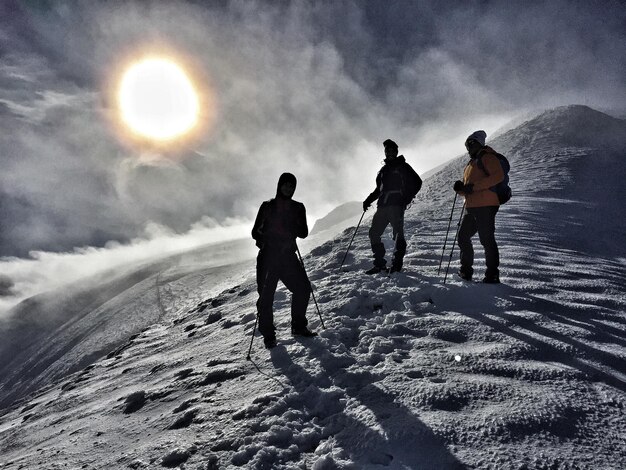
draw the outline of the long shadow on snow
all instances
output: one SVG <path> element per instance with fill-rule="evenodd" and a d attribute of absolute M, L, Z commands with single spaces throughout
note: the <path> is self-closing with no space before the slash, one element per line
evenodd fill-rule
<path fill-rule="evenodd" d="M 496 331 L 531 345 L 551 360 L 557 361 L 567 366 L 577 369 L 588 376 L 591 380 L 602 381 L 626 393 L 626 382 L 614 375 L 582 360 L 582 358 L 599 362 L 604 367 L 626 374 L 626 360 L 614 354 L 597 349 L 577 339 L 537 324 L 526 318 L 502 311 L 494 312 L 492 315 L 508 321 L 509 325 L 493 319 L 481 312 L 480 306 L 474 307 L 468 306 L 461 313 L 492 328 Z M 589 319 L 581 319 L 581 323 L 574 322 L 582 315 L 579 310 L 541 298 L 530 296 L 520 298 L 520 291 L 502 284 L 496 287 L 495 295 L 512 303 L 515 308 L 508 311 L 522 311 L 539 313 L 557 323 L 586 329 L 595 335 L 600 335 L 607 340 L 623 345 L 626 341 L 626 333 L 616 328 L 609 328 L 610 334 L 598 331 L 598 326 Z M 573 349 L 573 353 L 567 352 L 554 345 L 519 330 L 521 329 L 570 345 Z M 575 357 L 575 353 L 579 354 L 583 358 Z"/>
<path fill-rule="evenodd" d="M 327 415 L 317 416 L 322 424 L 357 464 L 374 466 L 383 465 L 396 468 L 447 469 L 453 470 L 466 468 L 448 449 L 443 439 L 436 436 L 430 428 L 416 417 L 412 411 L 398 402 L 393 395 L 374 383 L 378 379 L 369 372 L 348 372 L 342 367 L 330 367 L 346 360 L 330 353 L 326 347 L 307 344 L 312 354 L 322 356 L 319 363 L 323 367 L 319 378 L 314 377 L 304 368 L 294 363 L 289 353 L 282 347 L 271 350 L 271 359 L 274 365 L 291 383 L 296 392 L 302 396 L 311 395 L 311 387 L 315 387 L 315 392 L 324 393 L 320 388 L 333 384 L 345 391 L 345 397 L 357 401 L 376 416 L 376 425 L 383 429 L 379 433 L 345 412 L 345 405 L 339 402 L 340 398 L 335 396 L 336 406 L 327 407 L 332 411 Z M 394 429 L 402 429 L 400 434 Z M 317 340 L 302 340 L 308 342 Z"/>

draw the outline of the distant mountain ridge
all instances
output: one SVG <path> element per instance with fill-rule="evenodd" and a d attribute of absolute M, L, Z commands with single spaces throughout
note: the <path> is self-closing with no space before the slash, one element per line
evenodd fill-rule
<path fill-rule="evenodd" d="M 330 229 L 345 222 L 345 221 L 354 219 L 355 225 L 361 213 L 363 212 L 362 207 L 362 202 L 354 201 L 342 204 L 334 209 L 325 216 L 317 220 L 314 224 L 310 232 L 312 235 L 321 231 Z"/>

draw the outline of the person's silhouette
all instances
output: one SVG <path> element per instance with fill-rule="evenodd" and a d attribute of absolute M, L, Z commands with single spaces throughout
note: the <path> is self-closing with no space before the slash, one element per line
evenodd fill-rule
<path fill-rule="evenodd" d="M 311 287 L 305 271 L 297 256 L 296 237 L 306 238 L 308 234 L 305 205 L 292 199 L 297 183 L 296 177 L 290 173 L 283 173 L 278 180 L 276 198 L 263 202 L 258 212 L 251 234 L 260 250 L 257 259 L 257 286 L 259 297 L 257 304 L 260 331 L 264 338 L 264 343 L 267 348 L 273 348 L 276 344 L 275 326 L 273 320 L 273 300 L 279 279 L 292 294 L 291 315 L 291 333 L 300 336 L 316 336 L 307 327 L 306 311 L 310 297 Z"/>

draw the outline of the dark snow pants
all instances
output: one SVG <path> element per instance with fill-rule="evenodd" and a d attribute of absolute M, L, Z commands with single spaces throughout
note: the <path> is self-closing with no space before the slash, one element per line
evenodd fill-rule
<path fill-rule="evenodd" d="M 296 254 L 290 250 L 286 252 L 266 250 L 261 250 L 257 258 L 257 288 L 259 295 L 257 303 L 257 308 L 259 319 L 259 330 L 264 337 L 275 338 L 275 329 L 273 319 L 273 306 L 274 296 L 279 280 L 283 282 L 286 288 L 292 293 L 291 312 L 291 328 L 299 329 L 307 326 L 306 311 L 310 299 L 311 286 L 305 271 Z"/>
<path fill-rule="evenodd" d="M 460 253 L 461 271 L 471 276 L 473 272 L 474 251 L 471 239 L 478 231 L 480 242 L 484 248 L 486 265 L 485 277 L 490 278 L 499 276 L 499 252 L 495 237 L 495 218 L 500 206 L 485 206 L 487 207 L 466 208 L 459 230 L 458 237 L 458 245 L 460 249 Z"/>
<path fill-rule="evenodd" d="M 403 262 L 403 258 L 406 252 L 406 242 L 404 234 L 404 206 L 388 206 L 378 207 L 372 219 L 372 223 L 369 231 L 369 235 L 371 246 L 374 256 L 374 265 L 378 267 L 385 267 L 386 263 L 385 256 L 385 247 L 380 238 L 388 225 L 391 224 L 393 231 L 393 238 L 395 242 L 392 260 L 392 267 L 398 270 L 402 268 Z"/>

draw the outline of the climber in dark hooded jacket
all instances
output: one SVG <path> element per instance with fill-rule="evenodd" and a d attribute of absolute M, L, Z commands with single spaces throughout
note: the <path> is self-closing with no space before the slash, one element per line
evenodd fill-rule
<path fill-rule="evenodd" d="M 421 188 L 422 182 L 420 177 L 406 161 L 403 155 L 398 156 L 398 145 L 393 141 L 388 139 L 383 142 L 385 154 L 385 164 L 378 173 L 376 179 L 376 189 L 363 201 L 363 208 L 365 212 L 374 201 L 378 200 L 376 212 L 373 217 L 369 234 L 371 246 L 374 256 L 374 267 L 366 271 L 367 274 L 375 274 L 383 271 L 387 272 L 385 256 L 385 248 L 381 238 L 387 226 L 391 224 L 395 243 L 390 272 L 397 272 L 401 271 L 406 250 L 406 243 L 404 233 L 404 212 Z"/>
<path fill-rule="evenodd" d="M 276 345 L 275 329 L 273 319 L 273 300 L 279 279 L 292 294 L 291 315 L 291 330 L 293 335 L 302 336 L 316 336 L 307 327 L 306 311 L 310 296 L 311 286 L 305 271 L 297 256 L 296 237 L 305 239 L 308 235 L 305 205 L 292 199 L 297 183 L 296 177 L 290 173 L 283 173 L 279 179 L 275 198 L 262 203 L 257 215 L 252 231 L 252 236 L 260 250 L 257 259 L 257 286 L 259 297 L 257 304 L 259 323 L 259 330 L 263 336 L 265 345 L 268 349 Z"/>

